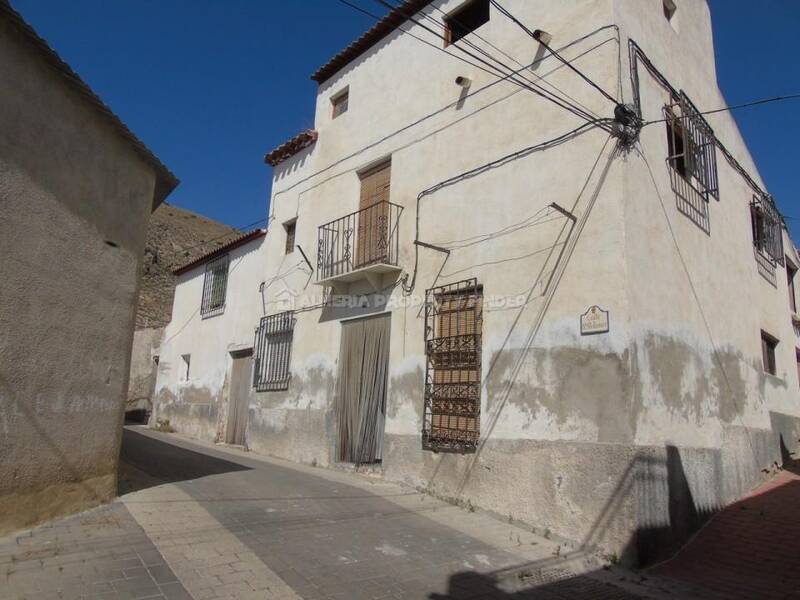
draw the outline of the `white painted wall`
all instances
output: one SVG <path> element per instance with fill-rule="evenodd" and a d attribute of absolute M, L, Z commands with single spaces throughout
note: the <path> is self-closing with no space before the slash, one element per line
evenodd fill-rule
<path fill-rule="evenodd" d="M 777 433 L 800 436 L 800 402 L 794 349 L 798 341 L 790 320 L 785 273 L 777 273 L 777 288 L 765 282 L 756 269 L 749 226 L 749 189 L 718 153 L 721 194 L 710 206 L 711 234 L 707 235 L 677 211 L 666 168 L 666 138 L 662 124 L 644 128 L 640 148 L 652 170 L 652 179 L 638 151 L 613 157 L 614 141 L 596 128 L 563 144 L 513 160 L 425 197 L 420 204 L 420 240 L 452 249 L 449 256 L 420 248 L 416 286 L 408 295 L 399 286 L 386 290 L 392 321 L 383 475 L 548 528 L 578 543 L 603 546 L 631 560 L 653 558 L 631 535 L 670 528 L 671 469 L 680 468 L 687 483 L 678 500 L 708 512 L 743 493 L 777 455 Z M 268 235 L 229 282 L 230 305 L 223 316 L 206 321 L 188 318 L 200 305 L 202 268 L 187 274 L 177 287 L 174 316 L 166 335 L 172 363 L 190 351 L 197 381 L 183 385 L 167 364 L 158 379 L 165 396 L 222 399 L 231 348 L 250 343 L 261 309 L 256 283 L 264 280 L 265 315 L 294 307 L 296 316 L 289 391 L 252 394 L 248 446 L 258 451 L 308 463 L 330 465 L 335 434 L 333 403 L 342 319 L 370 313 L 363 309 L 322 307 L 322 293 L 297 249 L 286 256 L 284 223 L 297 218 L 296 241 L 315 264 L 318 227 L 358 209 L 360 169 L 392 157 L 391 201 L 402 206 L 399 262 L 405 276 L 413 274 L 416 195 L 442 180 L 575 129 L 582 121 L 508 81 L 485 87 L 496 79 L 410 37 L 396 32 L 319 86 L 315 119 L 318 143 L 274 168 Z M 603 88 L 626 102 L 631 102 L 627 40 L 633 37 L 676 87 L 685 89 L 702 110 L 725 105 L 716 85 L 708 8 L 702 0 L 679 2 L 676 28 L 665 21 L 660 0 L 570 0 L 557 3 L 507 0 L 503 4 L 529 26 L 551 32 L 553 46 Z M 427 288 L 472 277 L 484 285 L 482 424 L 480 453 L 466 456 L 425 453 L 420 445 L 425 365 L 421 300 Z M 601 117 L 611 117 L 614 105 L 551 56 L 527 77 L 541 77 Z M 539 45 L 492 9 L 491 21 L 477 32 L 521 62 L 531 62 Z M 758 173 L 729 113 L 709 118 L 717 134 L 758 182 Z M 610 333 L 581 337 L 578 317 L 594 303 L 611 312 Z M 760 328 L 780 338 L 778 378 L 760 372 Z M 667 96 L 641 71 L 644 118 L 659 118 Z M 349 111 L 332 121 L 330 97 L 349 86 Z M 459 104 L 458 75 L 471 77 L 473 95 Z M 436 20 L 461 2 L 445 0 L 426 10 Z M 420 27 L 406 23 L 405 28 L 436 45 L 442 43 Z M 190 412 L 180 416 L 182 429 L 191 430 L 201 419 Z M 548 207 L 553 201 L 575 214 L 576 224 Z M 205 425 L 196 434 L 212 437 Z"/>

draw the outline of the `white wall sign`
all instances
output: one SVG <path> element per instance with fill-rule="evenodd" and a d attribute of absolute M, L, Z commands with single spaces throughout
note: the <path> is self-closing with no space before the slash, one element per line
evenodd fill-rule
<path fill-rule="evenodd" d="M 590 335 L 594 334 L 605 333 L 609 331 L 609 311 L 604 310 L 595 304 L 587 310 L 580 318 L 580 325 L 581 335 Z"/>

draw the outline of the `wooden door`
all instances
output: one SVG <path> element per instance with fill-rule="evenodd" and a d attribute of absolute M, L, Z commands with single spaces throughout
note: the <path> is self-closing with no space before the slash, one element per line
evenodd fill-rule
<path fill-rule="evenodd" d="M 361 189 L 358 215 L 357 220 L 357 234 L 354 268 L 359 268 L 373 264 L 387 261 L 389 229 L 389 211 L 391 163 L 385 162 L 361 174 Z"/>
<path fill-rule="evenodd" d="M 244 446 L 246 442 L 246 431 L 249 413 L 249 396 L 251 387 L 252 351 L 247 351 L 233 355 L 233 363 L 231 373 L 231 382 L 229 395 L 228 416 L 225 437 L 225 443 Z"/>
<path fill-rule="evenodd" d="M 358 464 L 381 462 L 382 456 L 389 358 L 390 314 L 343 322 L 335 403 L 337 423 L 337 460 Z"/>

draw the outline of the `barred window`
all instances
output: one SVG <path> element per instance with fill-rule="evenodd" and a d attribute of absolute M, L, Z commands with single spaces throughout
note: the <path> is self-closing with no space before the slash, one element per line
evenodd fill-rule
<path fill-rule="evenodd" d="M 665 107 L 665 118 L 667 130 L 669 156 L 667 160 L 671 167 L 696 189 L 695 190 L 707 201 L 711 197 L 719 199 L 718 177 L 716 159 L 716 143 L 714 133 L 710 126 L 686 95 L 682 91 L 679 97 L 670 105 Z"/>
<path fill-rule="evenodd" d="M 470 452 L 476 449 L 480 432 L 482 289 L 475 278 L 426 290 L 425 316 L 426 370 L 423 429 L 423 448 L 436 451 Z"/>
<path fill-rule="evenodd" d="M 225 255 L 206 264 L 203 292 L 201 307 L 201 316 L 204 318 L 220 314 L 224 312 L 229 265 L 229 256 Z"/>
<path fill-rule="evenodd" d="M 290 377 L 290 364 L 291 350 L 295 320 L 293 311 L 287 311 L 273 315 L 263 317 L 256 331 L 254 349 L 254 386 L 257 391 L 276 391 L 288 389 Z"/>
<path fill-rule="evenodd" d="M 754 248 L 773 264 L 784 264 L 784 259 L 781 217 L 772 197 L 767 194 L 754 196 L 751 205 L 751 220 Z"/>

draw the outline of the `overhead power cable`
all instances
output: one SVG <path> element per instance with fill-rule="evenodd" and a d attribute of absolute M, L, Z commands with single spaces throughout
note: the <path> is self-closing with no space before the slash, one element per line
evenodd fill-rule
<path fill-rule="evenodd" d="M 540 30 L 532 31 L 496 0 L 490 0 L 491 4 L 496 7 L 499 11 L 522 29 L 526 33 L 540 44 L 564 64 L 578 75 L 591 86 L 601 93 L 606 98 L 616 105 L 618 101 L 571 63 L 565 59 L 557 52 L 550 47 L 543 38 Z"/>
<path fill-rule="evenodd" d="M 194 245 L 179 249 L 173 252 L 161 254 L 159 254 L 159 261 L 164 257 L 168 257 L 186 253 L 190 250 L 206 245 L 226 237 L 235 236 L 241 236 L 247 233 L 252 228 L 267 221 L 266 217 L 240 227 L 236 227 L 237 231 L 231 231 Z"/>
<path fill-rule="evenodd" d="M 713 114 L 743 108 L 774 102 L 793 99 L 800 99 L 800 94 L 792 94 L 790 95 L 777 96 L 749 102 L 737 105 L 699 112 L 698 114 L 703 115 Z M 669 119 L 664 118 L 660 119 L 648 121 L 643 125 L 648 125 L 667 121 Z M 682 119 L 687 117 L 678 117 Z"/>
<path fill-rule="evenodd" d="M 556 137 L 516 151 L 444 180 L 424 190 L 418 194 L 416 201 L 416 217 L 414 250 L 415 254 L 413 271 L 410 277 L 406 276 L 401 284 L 406 294 L 410 294 L 415 287 L 419 263 L 419 250 L 420 232 L 420 203 L 423 198 L 453 184 L 466 180 L 503 165 L 509 162 L 523 157 L 538 151 L 545 150 L 559 145 L 586 132 L 593 126 L 597 125 L 597 122 L 589 122 Z M 610 118 L 597 121 L 611 121 Z M 410 283 L 406 283 L 410 278 Z"/>
<path fill-rule="evenodd" d="M 573 114 L 589 122 L 595 121 L 594 117 L 570 105 L 543 88 L 529 82 L 523 82 L 513 76 L 514 71 L 508 72 L 492 64 L 486 60 L 472 53 L 455 43 L 449 44 L 474 59 L 492 69 L 489 73 L 495 76 L 501 76 L 514 83 L 546 99 Z M 398 10 L 406 19 L 440 39 L 446 42 L 446 38 L 421 22 L 400 7 L 392 5 L 384 0 L 373 0 L 388 10 Z M 443 48 L 433 45 L 437 49 L 457 58 L 462 59 Z M 346 0 L 338 0 L 348 6 L 353 5 Z M 394 29 L 407 32 L 395 25 Z"/>
<path fill-rule="evenodd" d="M 574 107 L 581 109 L 585 113 L 589 114 L 594 118 L 599 118 L 599 116 L 577 100 L 555 85 L 540 76 L 534 72 L 530 73 L 536 77 L 537 82 L 532 81 L 526 76 L 522 75 L 522 71 L 514 71 L 532 85 L 544 84 L 556 91 L 563 97 L 572 102 Z M 518 67 L 522 67 L 527 71 L 527 67 L 513 56 L 479 34 L 475 31 L 471 31 L 471 35 L 515 63 Z M 438 21 L 431 15 L 422 11 L 421 14 L 426 18 L 444 30 L 446 29 L 445 23 Z M 476 45 L 465 38 L 462 38 L 469 46 L 477 50 L 484 51 Z M 440 13 L 444 18 L 448 16 L 442 9 L 433 4 L 433 9 Z M 450 17 L 451 21 L 459 26 L 463 26 L 462 22 Z M 500 63 L 507 69 L 512 68 L 504 63 Z M 495 61 L 500 62 L 496 58 L 490 57 Z"/>
<path fill-rule="evenodd" d="M 397 25 L 394 29 L 406 34 L 415 39 L 437 50 L 449 55 L 486 73 L 495 77 L 496 73 L 455 54 L 424 39 Z M 339 2 L 363 14 L 372 18 L 377 21 L 382 21 L 382 17 L 355 4 L 347 0 L 336 0 Z"/>

